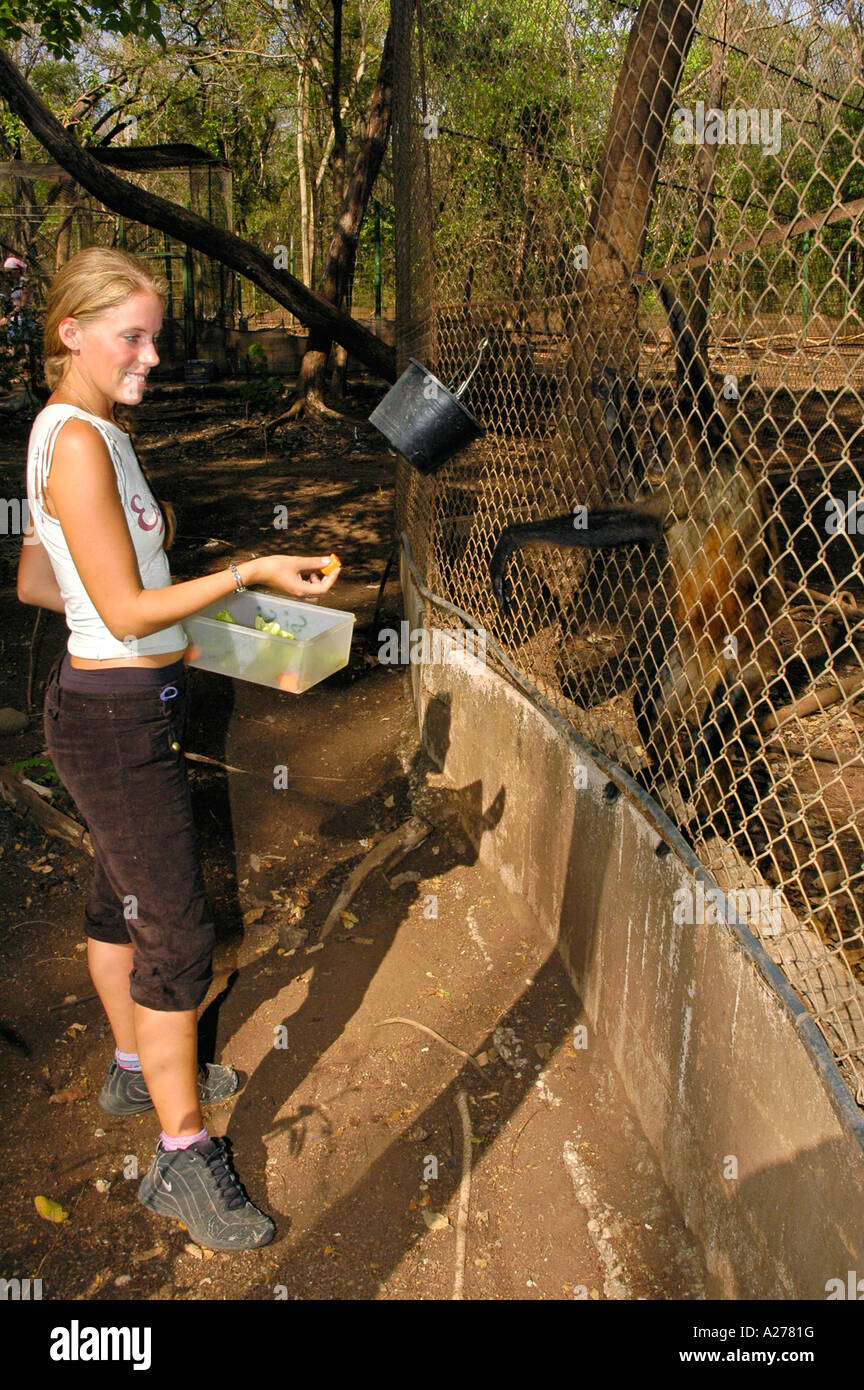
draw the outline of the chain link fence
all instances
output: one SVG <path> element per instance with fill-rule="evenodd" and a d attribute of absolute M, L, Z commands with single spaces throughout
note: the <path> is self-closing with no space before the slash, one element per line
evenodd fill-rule
<path fill-rule="evenodd" d="M 486 631 L 489 660 L 499 649 L 587 740 L 632 774 L 669 813 L 808 1006 L 859 1103 L 864 1105 L 864 433 L 864 154 L 864 7 L 856 3 L 772 5 L 726 0 L 644 0 L 639 8 L 604 0 L 393 0 L 397 34 L 394 133 L 399 368 L 413 356 L 446 383 L 484 339 L 487 345 L 462 401 L 486 427 L 486 436 L 430 478 L 400 465 L 396 517 L 427 587 Z M 497 602 L 489 570 L 494 553 L 501 598 Z M 454 626 L 452 610 L 438 609 L 436 624 Z"/>

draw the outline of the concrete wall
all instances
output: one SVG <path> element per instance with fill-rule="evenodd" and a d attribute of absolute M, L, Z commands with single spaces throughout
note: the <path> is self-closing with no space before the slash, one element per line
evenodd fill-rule
<path fill-rule="evenodd" d="M 487 667 L 454 649 L 450 661 L 412 668 L 412 686 L 424 744 L 455 788 L 472 788 L 465 802 L 464 822 L 481 858 L 512 896 L 513 908 L 557 947 L 594 1028 L 608 1040 L 629 1096 L 692 1231 L 702 1242 L 717 1297 L 825 1299 L 827 1280 L 864 1276 L 864 1117 L 843 1082 L 824 1041 L 798 998 L 753 935 L 734 921 L 717 925 L 675 925 L 672 895 L 681 886 L 716 887 L 661 810 L 613 764 L 581 742 L 557 716 L 544 714 Z M 425 606 L 402 556 L 402 585 L 410 627 L 423 626 Z M 481 821 L 479 810 L 503 796 L 503 814 L 494 829 Z"/>

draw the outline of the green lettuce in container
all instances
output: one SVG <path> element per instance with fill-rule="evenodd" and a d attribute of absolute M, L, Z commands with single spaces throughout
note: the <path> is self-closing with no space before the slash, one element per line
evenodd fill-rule
<path fill-rule="evenodd" d="M 295 635 L 289 631 L 281 627 L 275 619 L 268 622 L 259 614 L 254 618 L 254 628 L 265 633 L 296 641 Z M 228 610 L 222 610 L 216 614 L 216 620 L 233 623 L 234 619 Z"/>

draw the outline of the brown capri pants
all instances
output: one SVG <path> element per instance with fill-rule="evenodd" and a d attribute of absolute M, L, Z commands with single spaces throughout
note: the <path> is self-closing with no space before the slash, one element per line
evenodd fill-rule
<path fill-rule="evenodd" d="M 93 879 L 85 909 L 87 936 L 99 941 L 134 946 L 130 991 L 134 1001 L 150 1009 L 173 1012 L 196 1008 L 204 998 L 212 979 L 213 918 L 203 879 L 198 836 L 194 825 L 183 746 L 188 718 L 188 688 L 185 667 L 152 668 L 152 684 L 110 689 L 111 670 L 99 673 L 100 691 L 64 689 L 59 680 L 65 650 L 49 672 L 44 705 L 44 737 L 55 767 L 89 829 L 95 856 Z M 166 685 L 163 673 L 170 671 L 170 684 Z"/>

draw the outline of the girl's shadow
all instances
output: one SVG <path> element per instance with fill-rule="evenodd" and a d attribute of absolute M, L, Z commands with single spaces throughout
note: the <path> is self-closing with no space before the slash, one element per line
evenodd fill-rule
<path fill-rule="evenodd" d="M 308 976 L 306 998 L 297 1011 L 265 1025 L 271 1042 L 235 1105 L 231 1127 L 242 1147 L 244 1171 L 259 1175 L 252 1185 L 261 1199 L 267 1152 L 263 1137 L 290 1130 L 292 1152 L 299 1152 L 307 1141 L 309 1117 L 318 1109 L 326 1127 L 327 1117 L 319 1107 L 305 1105 L 277 1119 L 289 1098 L 343 1033 L 392 946 L 401 923 L 424 891 L 419 882 L 393 892 L 378 873 L 370 876 L 360 893 L 378 888 L 377 902 L 385 892 L 388 910 L 376 912 L 373 945 L 358 951 L 349 939 L 340 942 L 338 930 L 315 955 L 301 948 L 293 957 L 277 956 L 275 947 L 242 971 L 212 1004 L 205 1015 L 211 1028 L 220 1009 L 223 1035 L 233 1036 L 274 992 L 274 973 L 280 991 L 301 975 Z M 423 877 L 443 875 L 455 867 L 475 864 L 482 835 L 497 825 L 504 811 L 505 793 L 502 786 L 484 811 L 482 785 L 479 781 L 455 790 L 428 787 L 428 774 L 443 765 L 449 743 L 450 706 L 448 696 L 433 701 L 427 709 L 421 747 L 412 760 L 411 773 L 400 781 L 413 783 L 415 805 L 419 788 L 423 815 L 434 824 L 430 837 L 405 858 L 394 872 L 401 872 L 411 862 Z M 320 834 L 336 833 L 342 815 L 350 812 L 353 823 L 361 812 L 373 819 L 373 799 L 370 793 L 320 825 Z M 331 883 L 316 903 L 318 919 L 323 920 L 336 893 Z M 316 884 L 316 892 L 334 875 L 331 870 Z M 274 1043 L 287 1039 L 286 1048 Z M 432 761 L 422 745 L 431 749 Z M 344 862 L 338 872 L 344 877 Z"/>

